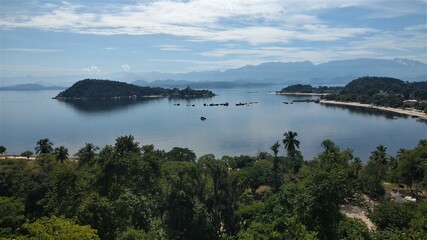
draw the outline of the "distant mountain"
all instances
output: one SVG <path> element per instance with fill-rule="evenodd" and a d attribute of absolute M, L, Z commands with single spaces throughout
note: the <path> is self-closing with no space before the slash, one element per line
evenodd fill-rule
<path fill-rule="evenodd" d="M 150 83 L 156 81 L 168 80 L 198 82 L 230 82 L 243 81 L 255 83 L 306 84 L 320 85 L 331 84 L 339 84 L 344 85 L 348 83 L 353 79 L 363 76 L 375 76 L 399 78 L 405 81 L 423 81 L 427 80 L 427 64 L 417 61 L 406 59 L 382 59 L 360 58 L 361 59 L 339 60 L 331 61 L 320 64 L 314 64 L 308 61 L 298 62 L 267 62 L 255 66 L 251 65 L 247 65 L 242 67 L 223 71 L 206 71 L 182 73 L 141 72 L 122 72 L 99 75 L 98 78 L 113 79 L 130 83 L 134 82 L 140 85 L 148 85 L 142 82 Z M 60 83 L 68 83 L 69 85 L 76 80 L 88 77 L 76 76 L 62 76 L 45 78 L 28 76 L 19 78 L 2 78 L 2 85 L 19 82 L 23 83 L 40 81 Z"/>
<path fill-rule="evenodd" d="M 237 88 L 241 88 L 241 87 L 245 88 L 260 87 L 272 85 L 268 83 L 261 83 L 241 81 L 221 81 L 213 82 L 205 81 L 199 82 L 179 80 L 173 80 L 170 79 L 166 80 L 157 80 L 150 83 L 142 80 L 138 80 L 132 83 L 139 86 L 161 87 L 172 88 L 182 88 L 189 87 L 195 89 L 220 89 Z"/>
<path fill-rule="evenodd" d="M 0 87 L 0 90 L 3 91 L 32 91 L 51 90 L 61 90 L 65 89 L 65 87 L 57 86 L 46 86 L 39 84 L 20 84 L 16 85 L 3 87 Z"/>
<path fill-rule="evenodd" d="M 182 90 L 176 89 L 172 89 L 145 87 L 138 86 L 122 82 L 108 80 L 86 79 L 77 82 L 70 87 L 53 98 L 61 100 L 92 99 L 133 99 L 140 98 L 163 97 L 191 98 L 196 97 L 211 97 L 215 95 L 211 91 L 205 90 L 195 90 L 188 88 Z"/>
<path fill-rule="evenodd" d="M 148 73 L 134 73 L 139 76 L 138 80 L 142 80 L 146 82 L 152 82 L 158 80 L 177 80 L 193 82 L 227 82 L 241 80 L 248 82 L 292 84 L 301 83 L 318 85 L 321 84 L 346 84 L 356 78 L 363 76 L 371 76 L 392 77 L 401 79 L 405 81 L 423 81 L 427 80 L 427 64 L 421 62 L 405 59 L 395 59 L 391 60 L 362 58 L 360 59 L 340 60 L 332 61 L 316 65 L 309 61 L 299 62 L 269 62 L 254 66 L 250 65 L 238 68 L 221 71 L 213 71 L 195 72 L 172 74 L 152 72 Z M 131 78 L 136 79 L 135 75 Z M 125 78 L 121 80 L 127 81 Z"/>

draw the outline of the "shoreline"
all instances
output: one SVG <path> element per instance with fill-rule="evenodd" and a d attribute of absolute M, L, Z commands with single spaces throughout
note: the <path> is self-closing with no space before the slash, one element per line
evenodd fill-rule
<path fill-rule="evenodd" d="M 17 155 L 1 155 L 0 158 L 0 160 L 12 159 L 17 160 L 15 159 L 20 160 L 35 160 L 36 158 L 36 156 L 31 156 L 27 158 L 28 157 Z"/>
<path fill-rule="evenodd" d="M 291 95 L 298 96 L 324 96 L 329 94 L 327 93 L 308 93 L 294 92 L 290 93 L 282 92 L 273 92 L 274 94 L 279 95 L 288 95 L 293 96 Z"/>
<path fill-rule="evenodd" d="M 427 121 L 427 114 L 425 114 L 416 110 L 406 110 L 397 108 L 387 107 L 377 106 L 370 104 L 364 104 L 356 102 L 343 102 L 326 100 L 322 100 L 321 99 L 320 104 L 338 105 L 347 106 L 351 106 L 368 108 L 397 113 L 400 114 L 407 115 L 411 117 L 416 117 L 422 120 Z"/>

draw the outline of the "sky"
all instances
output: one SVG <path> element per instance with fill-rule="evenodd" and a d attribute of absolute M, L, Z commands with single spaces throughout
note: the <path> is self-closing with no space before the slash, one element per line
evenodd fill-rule
<path fill-rule="evenodd" d="M 75 0 L 63 1 L 33 0 L 0 0 L 0 77 L 27 76 L 51 76 L 89 74 L 94 76 L 117 72 L 148 72 L 153 71 L 174 73 L 191 71 L 222 70 L 267 62 L 291 62 L 307 60 L 317 64 L 333 60 L 360 58 L 378 58 L 383 59 L 406 58 L 427 63 L 427 0 L 201 0 Z"/>

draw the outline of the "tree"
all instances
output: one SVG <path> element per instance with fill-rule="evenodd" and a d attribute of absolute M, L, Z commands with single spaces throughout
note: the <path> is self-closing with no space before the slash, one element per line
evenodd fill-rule
<path fill-rule="evenodd" d="M 101 239 L 115 239 L 118 233 L 118 229 L 120 224 L 122 224 L 115 220 L 117 219 L 112 202 L 108 200 L 108 199 L 97 194 L 91 194 L 85 199 L 83 201 L 78 210 L 76 214 L 79 224 L 89 225 L 94 228 L 98 230 L 98 234 Z"/>
<path fill-rule="evenodd" d="M 367 227 L 365 223 L 364 223 L 359 219 L 355 218 L 351 218 L 345 217 L 339 224 L 337 229 L 338 237 L 341 240 L 345 240 L 362 239 L 367 240 L 371 239 L 371 237 L 369 233 L 369 229 Z"/>
<path fill-rule="evenodd" d="M 53 143 L 47 138 L 43 139 L 40 139 L 37 143 L 37 147 L 35 147 L 36 154 L 45 154 L 53 152 Z"/>
<path fill-rule="evenodd" d="M 50 239 L 57 240 L 55 239 L 68 240 L 76 239 L 91 240 L 97 240 L 101 239 L 97 235 L 97 231 L 93 229 L 89 226 L 82 226 L 75 224 L 72 220 L 61 217 L 52 216 L 51 218 L 44 217 L 35 221 L 35 222 L 29 224 L 25 224 L 21 227 L 26 236 L 18 237 L 18 239 Z"/>
<path fill-rule="evenodd" d="M 6 148 L 4 146 L 0 146 L 0 154 L 4 154 L 6 152 Z"/>
<path fill-rule="evenodd" d="M 153 193 L 158 190 L 159 187 L 158 180 L 160 176 L 160 163 L 155 151 L 142 155 L 138 146 L 138 143 L 134 142 L 132 135 L 118 138 L 114 148 L 107 146 L 101 150 L 97 158 L 101 171 L 96 180 L 97 184 L 102 195 L 110 197 L 110 199 L 116 199 L 127 190 L 131 191 L 135 194 L 140 193 L 145 195 Z"/>
<path fill-rule="evenodd" d="M 387 148 L 382 145 L 379 145 L 376 149 L 376 150 L 371 153 L 370 160 L 371 160 L 380 164 L 387 164 L 389 160 L 389 157 L 387 153 L 386 154 Z"/>
<path fill-rule="evenodd" d="M 92 166 L 94 163 L 94 159 L 96 155 L 96 151 L 100 150 L 98 146 L 95 146 L 91 143 L 86 143 L 85 147 L 81 148 L 76 154 L 76 155 L 79 159 L 79 167 L 81 167 L 84 165 L 88 165 Z"/>
<path fill-rule="evenodd" d="M 26 151 L 22 153 L 21 152 L 21 156 L 27 157 L 28 160 L 33 154 L 33 152 L 31 151 Z"/>
<path fill-rule="evenodd" d="M 220 232 L 221 224 L 224 213 L 227 208 L 229 202 L 228 193 L 228 185 L 227 178 L 228 174 L 227 169 L 223 161 L 216 160 L 214 155 L 210 154 L 211 155 L 204 155 L 199 159 L 199 163 L 203 169 L 205 169 L 210 176 L 212 180 L 213 189 L 212 204 L 212 226 L 215 232 Z"/>
<path fill-rule="evenodd" d="M 127 136 L 122 136 L 116 139 L 116 142 L 114 148 L 116 154 L 120 157 L 122 157 L 131 154 L 135 154 L 140 155 L 140 151 L 139 144 L 138 142 L 135 142 L 134 137 L 131 135 Z"/>
<path fill-rule="evenodd" d="M 283 144 L 285 149 L 291 157 L 294 155 L 295 155 L 295 151 L 299 148 L 300 142 L 295 138 L 299 135 L 295 132 L 289 131 L 285 133 L 284 134 Z"/>
<path fill-rule="evenodd" d="M 191 162 L 195 162 L 196 158 L 196 157 L 195 153 L 187 148 L 174 147 L 173 149 L 166 153 L 166 158 L 168 161 L 172 161 Z"/>
<path fill-rule="evenodd" d="M 297 149 L 299 148 L 300 143 L 296 138 L 298 134 L 295 132 L 289 131 L 285 133 L 284 134 L 283 144 L 286 151 L 292 162 L 294 173 L 298 173 L 302 163 L 302 158 L 300 153 Z"/>
<path fill-rule="evenodd" d="M 388 171 L 389 165 L 389 157 L 386 151 L 387 148 L 381 145 L 376 148 L 376 150 L 372 152 L 370 157 L 367 163 L 362 172 L 361 177 L 361 184 L 363 192 L 369 196 L 373 198 L 379 198 L 383 196 L 385 192 L 384 188 L 381 183 L 386 179 Z"/>
<path fill-rule="evenodd" d="M 280 145 L 278 140 L 277 142 L 270 147 L 270 148 L 273 152 L 274 156 L 273 161 L 273 190 L 276 191 L 278 190 L 281 184 L 281 180 L 279 176 L 279 159 L 277 155 L 278 155 Z"/>
<path fill-rule="evenodd" d="M 261 186 L 264 185 L 268 185 L 271 183 L 272 177 L 272 173 L 271 171 L 273 167 L 271 162 L 267 160 L 261 160 L 254 163 L 253 166 L 247 167 L 243 169 L 240 171 L 242 178 L 243 182 L 247 185 L 246 186 L 250 188 L 252 192 L 252 194 L 255 194 L 257 189 Z"/>
<path fill-rule="evenodd" d="M 277 142 L 273 144 L 270 148 L 273 152 L 275 158 L 276 156 L 276 159 L 279 151 L 279 147 L 280 147 L 279 141 L 275 141 Z"/>
<path fill-rule="evenodd" d="M 6 236 L 11 237 L 15 230 L 19 228 L 21 224 L 25 221 L 24 212 L 25 207 L 23 203 L 19 200 L 11 197 L 6 197 L 0 196 L 0 238 Z"/>
<path fill-rule="evenodd" d="M 406 184 L 410 189 L 414 195 L 413 186 L 414 183 L 417 188 L 423 186 L 417 186 L 424 184 L 420 184 L 426 179 L 427 175 L 427 144 L 424 144 L 424 140 L 420 140 L 419 144 L 412 150 L 407 150 L 400 153 L 397 163 L 397 167 L 394 170 L 395 175 L 397 175 L 397 180 L 401 183 Z"/>
<path fill-rule="evenodd" d="M 64 164 L 60 164 L 60 167 L 55 167 L 49 180 L 50 185 L 49 189 L 42 199 L 37 202 L 37 205 L 41 205 L 46 212 L 56 215 L 62 215 L 68 218 L 73 218 L 85 195 L 87 195 L 91 187 L 91 183 L 86 172 L 76 170 L 75 165 L 71 162 L 67 162 Z"/>
<path fill-rule="evenodd" d="M 64 161 L 64 160 L 68 159 L 68 149 L 63 146 L 61 146 L 56 148 L 55 149 L 55 153 L 54 151 L 56 159 L 56 160 L 60 161 L 62 164 Z"/>
<path fill-rule="evenodd" d="M 145 230 L 149 230 L 151 224 L 152 216 L 152 211 L 149 204 L 151 202 L 145 197 L 139 197 L 133 194 L 122 194 L 117 200 L 112 203 L 114 210 L 116 214 L 116 219 L 119 225 L 119 229 L 124 230 L 130 227 L 136 229 Z"/>
<path fill-rule="evenodd" d="M 409 203 L 398 203 L 391 201 L 383 201 L 376 205 L 373 211 L 369 215 L 369 217 L 377 227 L 378 229 L 383 230 L 390 228 L 394 228 L 403 229 L 408 227 L 415 213 L 415 204 Z"/>

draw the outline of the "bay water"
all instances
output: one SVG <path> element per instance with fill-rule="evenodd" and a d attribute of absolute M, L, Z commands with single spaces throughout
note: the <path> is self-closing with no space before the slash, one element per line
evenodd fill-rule
<path fill-rule="evenodd" d="M 93 100 L 66 102 L 52 99 L 60 91 L 36 91 L 32 92 L 0 91 L 0 145 L 6 146 L 8 154 L 19 154 L 27 150 L 33 151 L 39 139 L 48 138 L 54 143 L 54 147 L 63 145 L 68 148 L 71 156 L 87 143 L 92 143 L 101 147 L 114 143 L 117 137 L 125 135 L 133 135 L 140 145 L 154 144 L 155 148 L 169 150 L 173 147 L 185 147 L 194 151 L 198 156 L 211 153 L 219 158 L 225 155 L 255 155 L 262 151 L 271 152 L 269 148 L 278 140 L 282 141 L 284 132 L 293 131 L 298 133 L 297 139 L 301 142 L 300 149 L 305 159 L 309 160 L 322 151 L 321 142 L 326 139 L 332 140 L 342 149 L 349 148 L 365 162 L 378 145 L 384 145 L 392 156 L 401 148 L 414 148 L 421 138 L 427 138 L 427 124 L 411 117 L 364 108 L 331 106 L 313 103 L 300 102 L 290 103 L 294 100 L 316 97 L 274 95 L 269 92 L 279 90 L 279 86 L 263 88 L 211 89 L 218 95 L 208 99 L 170 99 L 166 98 L 145 100 Z M 229 102 L 229 106 L 204 106 L 212 103 L 218 104 Z M 278 155 L 286 155 L 282 145 Z M 249 103 L 242 106 L 236 106 L 235 103 Z M 207 118 L 202 122 L 201 117 Z"/>

